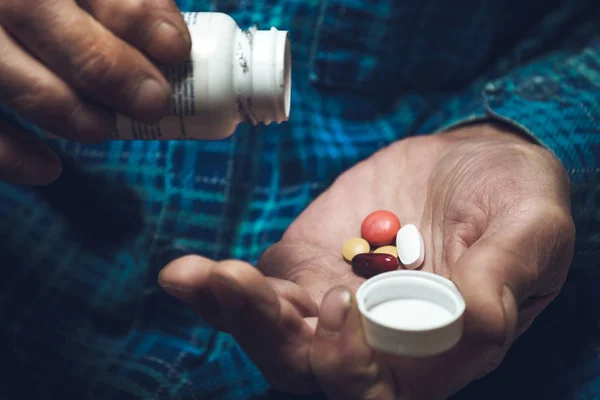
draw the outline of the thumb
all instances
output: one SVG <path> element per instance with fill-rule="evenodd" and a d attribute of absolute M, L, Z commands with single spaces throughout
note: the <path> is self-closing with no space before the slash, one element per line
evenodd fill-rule
<path fill-rule="evenodd" d="M 467 305 L 465 317 L 465 333 L 474 342 L 484 342 L 506 348 L 533 320 L 556 295 L 564 282 L 568 268 L 570 235 L 570 219 L 544 211 L 531 211 L 510 217 L 510 221 L 491 224 L 481 238 L 466 251 L 451 268 L 451 278 L 463 294 Z"/>
<path fill-rule="evenodd" d="M 527 272 L 531 267 L 524 264 L 509 252 L 494 246 L 494 239 L 490 238 L 475 244 L 460 258 L 452 269 L 452 279 L 462 293 L 467 306 L 465 313 L 465 336 L 468 336 L 470 342 L 482 342 L 501 347 L 507 346 L 512 339 L 516 328 L 518 316 L 518 301 L 514 293 L 521 293 L 526 291 L 525 287 L 531 285 L 531 277 L 527 276 Z"/>
<path fill-rule="evenodd" d="M 391 400 L 395 398 L 393 379 L 390 372 L 377 355 L 367 344 L 364 335 L 359 311 L 354 297 L 347 288 L 338 287 L 329 291 L 325 296 L 319 312 L 319 318 L 311 347 L 310 360 L 313 372 L 319 384 L 330 399 L 371 399 Z"/>

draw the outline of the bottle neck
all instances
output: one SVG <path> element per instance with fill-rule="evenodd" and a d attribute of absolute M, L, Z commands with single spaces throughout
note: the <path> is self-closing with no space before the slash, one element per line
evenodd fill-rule
<path fill-rule="evenodd" d="M 247 121 L 255 125 L 260 122 L 267 125 L 274 122 L 279 124 L 289 119 L 291 98 L 291 56 L 288 32 L 272 28 L 268 30 L 261 30 L 251 29 L 244 31 L 240 31 L 235 51 L 235 69 L 238 109 Z"/>

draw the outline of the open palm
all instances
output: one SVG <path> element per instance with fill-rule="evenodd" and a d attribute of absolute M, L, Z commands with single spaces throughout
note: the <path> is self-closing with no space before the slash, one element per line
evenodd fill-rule
<path fill-rule="evenodd" d="M 166 290 L 192 307 L 216 328 L 231 333 L 274 386 L 289 392 L 325 391 L 330 398 L 351 399 L 444 398 L 489 372 L 499 364 L 511 343 L 555 296 L 563 284 L 572 255 L 574 230 L 569 208 L 569 181 L 559 162 L 545 150 L 495 126 L 480 125 L 441 135 L 406 139 L 389 146 L 341 175 L 331 187 L 311 204 L 288 229 L 281 240 L 266 251 L 256 268 L 241 261 L 214 262 L 198 256 L 188 256 L 173 262 L 161 272 L 160 281 Z M 363 281 L 341 257 L 341 248 L 347 239 L 360 236 L 360 224 L 368 214 L 381 208 L 394 212 L 403 224 L 413 223 L 420 228 L 425 243 L 426 257 L 422 268 L 453 280 L 466 299 L 465 336 L 455 348 L 438 356 L 420 359 L 403 358 L 374 351 L 365 343 L 358 311 L 351 297 Z"/>

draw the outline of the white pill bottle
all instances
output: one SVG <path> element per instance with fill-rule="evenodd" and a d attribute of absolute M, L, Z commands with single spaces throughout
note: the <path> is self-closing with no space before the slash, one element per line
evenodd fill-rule
<path fill-rule="evenodd" d="M 240 123 L 247 122 L 253 125 L 279 123 L 289 120 L 291 95 L 291 58 L 288 31 L 268 30 L 259 30 L 254 27 L 246 30 L 240 29 L 235 21 L 227 14 L 213 12 L 183 13 L 192 38 L 192 46 L 188 61 L 162 69 L 172 86 L 173 96 L 168 114 L 158 122 L 152 124 L 142 123 L 121 115 L 117 115 L 117 128 L 112 140 L 175 140 L 222 139 L 231 136 Z"/>

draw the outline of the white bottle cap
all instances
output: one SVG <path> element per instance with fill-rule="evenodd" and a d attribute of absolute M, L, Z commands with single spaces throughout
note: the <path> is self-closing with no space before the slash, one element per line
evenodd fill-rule
<path fill-rule="evenodd" d="M 430 272 L 409 270 L 397 270 L 377 275 L 367 280 L 359 287 L 356 296 L 363 323 L 364 331 L 368 343 L 374 348 L 384 352 L 402 356 L 417 357 L 431 356 L 445 352 L 455 346 L 462 337 L 464 320 L 465 302 L 458 288 L 449 280 L 439 275 Z"/>
<path fill-rule="evenodd" d="M 278 31 L 275 27 L 268 30 L 258 30 L 254 32 L 251 45 L 252 49 L 252 108 L 256 119 L 267 125 L 273 122 L 279 123 L 289 120 L 291 96 L 291 59 L 289 37 L 288 31 Z"/>

